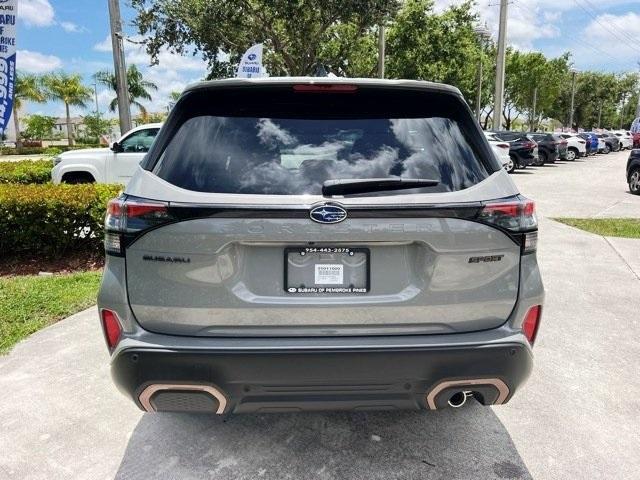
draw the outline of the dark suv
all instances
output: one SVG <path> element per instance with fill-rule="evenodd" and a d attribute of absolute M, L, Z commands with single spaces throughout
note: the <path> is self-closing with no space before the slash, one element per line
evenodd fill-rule
<path fill-rule="evenodd" d="M 620 150 L 620 140 L 615 135 L 608 133 L 597 133 L 596 136 L 604 141 L 605 146 L 603 152 L 606 154 Z"/>
<path fill-rule="evenodd" d="M 497 139 L 510 143 L 510 154 L 511 157 L 519 168 L 525 168 L 529 165 L 535 164 L 539 162 L 539 152 L 537 143 L 529 138 L 526 133 L 520 132 L 501 131 L 497 132 L 492 132 Z"/>
<path fill-rule="evenodd" d="M 181 96 L 122 196 L 108 203 L 105 242 L 107 259 L 98 300 L 100 318 L 111 357 L 112 376 L 119 388 L 143 410 L 229 413 L 339 409 L 432 409 L 461 406 L 472 396 L 485 405 L 506 403 L 524 382 L 532 367 L 532 348 L 540 321 L 544 292 L 536 258 L 537 224 L 533 202 L 521 196 L 513 181 L 498 162 L 460 92 L 453 87 L 423 82 L 316 78 L 226 79 L 193 85 Z"/>
<path fill-rule="evenodd" d="M 537 143 L 538 147 L 539 164 L 549 163 L 553 163 L 560 158 L 560 153 L 561 139 L 556 135 L 549 133 L 532 132 L 527 134 L 528 137 Z M 566 141 L 565 143 L 565 154 L 566 152 Z"/>

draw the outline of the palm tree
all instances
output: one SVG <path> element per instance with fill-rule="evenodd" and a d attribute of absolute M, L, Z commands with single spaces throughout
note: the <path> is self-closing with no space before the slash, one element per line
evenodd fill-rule
<path fill-rule="evenodd" d="M 178 100 L 182 94 L 182 92 L 176 91 L 172 91 L 169 95 L 169 102 L 167 106 L 167 111 L 170 112 L 174 107 Z"/>
<path fill-rule="evenodd" d="M 46 101 L 46 94 L 42 85 L 42 79 L 34 75 L 17 73 L 14 95 L 13 112 L 14 123 L 16 134 L 16 145 L 19 149 L 22 145 L 22 141 L 20 137 L 19 123 L 19 111 L 22 107 L 24 101 L 30 101 L 38 103 L 42 103 Z"/>
<path fill-rule="evenodd" d="M 149 90 L 158 90 L 157 84 L 144 79 L 142 74 L 133 63 L 127 69 L 127 83 L 130 105 L 136 106 L 139 110 L 143 118 L 147 117 L 147 110 L 137 99 L 152 100 Z M 94 76 L 97 82 L 108 87 L 112 92 L 117 92 L 116 75 L 111 71 L 98 71 Z M 112 112 L 116 112 L 118 104 L 116 96 L 110 103 L 109 107 Z"/>
<path fill-rule="evenodd" d="M 91 99 L 91 89 L 82 84 L 82 77 L 78 74 L 68 74 L 61 72 L 46 75 L 43 79 L 43 83 L 47 96 L 53 100 L 61 101 L 65 104 L 68 139 L 69 146 L 73 146 L 74 138 L 73 127 L 71 123 L 70 110 L 70 106 L 86 107 L 86 102 Z"/>

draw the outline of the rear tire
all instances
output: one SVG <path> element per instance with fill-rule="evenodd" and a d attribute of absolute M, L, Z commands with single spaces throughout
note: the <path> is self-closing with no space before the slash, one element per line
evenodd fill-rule
<path fill-rule="evenodd" d="M 606 143 L 604 151 L 605 154 L 609 154 L 612 150 L 610 145 Z"/>
<path fill-rule="evenodd" d="M 640 167 L 635 167 L 630 172 L 628 181 L 629 185 L 629 189 L 632 194 L 636 195 L 640 195 Z"/>
<path fill-rule="evenodd" d="M 578 155 L 578 154 L 577 150 L 571 148 L 567 150 L 566 156 L 566 160 L 569 161 L 575 161 L 575 160 Z"/>
<path fill-rule="evenodd" d="M 511 155 L 510 156 L 510 161 L 507 165 L 507 167 L 506 169 L 509 174 L 510 172 L 510 174 L 514 172 L 516 167 L 516 162 L 515 158 Z"/>

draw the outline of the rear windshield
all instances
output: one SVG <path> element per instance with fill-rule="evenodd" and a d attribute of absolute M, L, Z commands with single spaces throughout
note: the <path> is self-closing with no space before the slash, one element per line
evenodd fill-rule
<path fill-rule="evenodd" d="M 417 193 L 445 192 L 465 189 L 485 179 L 489 174 L 471 142 L 463 124 L 455 115 L 414 116 L 410 115 L 380 117 L 378 113 L 353 111 L 345 98 L 346 106 L 337 101 L 329 118 L 315 118 L 314 111 L 328 110 L 328 105 L 296 108 L 295 114 L 287 115 L 277 104 L 273 109 L 277 116 L 199 114 L 186 119 L 170 138 L 152 171 L 161 178 L 181 188 L 202 192 L 285 195 L 320 195 L 323 183 L 329 179 L 411 178 L 438 180 L 438 186 L 388 192 L 367 193 L 366 196 Z M 329 96 L 315 95 L 314 102 L 331 102 Z M 476 129 L 475 136 L 482 138 Z"/>

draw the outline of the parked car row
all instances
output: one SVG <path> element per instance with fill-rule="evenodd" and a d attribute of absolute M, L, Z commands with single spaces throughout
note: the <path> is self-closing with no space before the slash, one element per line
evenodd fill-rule
<path fill-rule="evenodd" d="M 633 148 L 634 142 L 631 132 L 621 130 L 617 131 L 599 133 L 593 132 L 583 132 L 578 134 L 568 133 L 530 132 L 499 131 L 495 132 L 485 132 L 486 137 L 507 171 L 511 173 L 517 168 L 525 168 L 530 165 L 540 166 L 549 163 L 553 163 L 557 160 L 573 161 L 577 158 L 591 155 L 602 154 Z M 508 144 L 509 148 L 508 152 L 509 160 L 504 160 L 504 144 Z M 498 146 L 502 141 L 502 147 Z"/>

